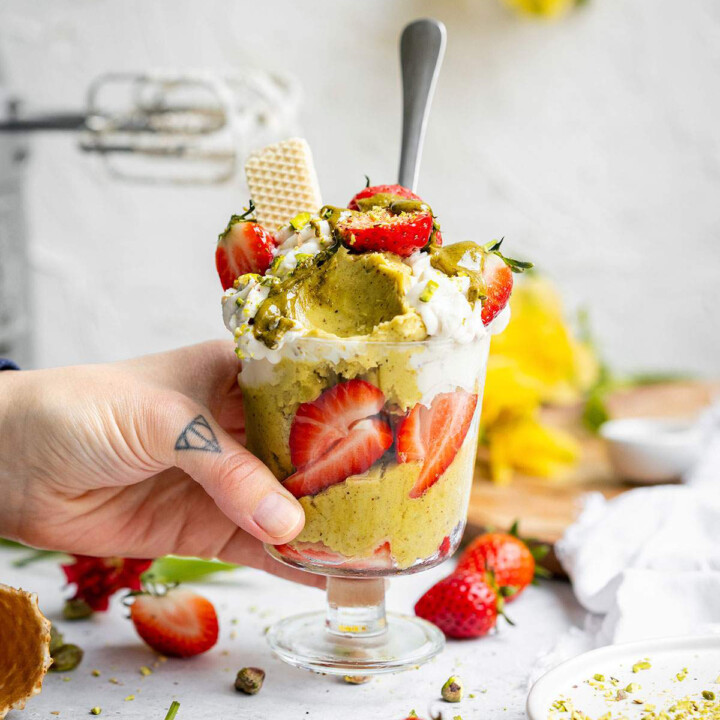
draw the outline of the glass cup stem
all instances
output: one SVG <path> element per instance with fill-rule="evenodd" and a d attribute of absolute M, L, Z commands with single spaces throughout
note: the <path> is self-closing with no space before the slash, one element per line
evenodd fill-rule
<path fill-rule="evenodd" d="M 326 629 L 332 634 L 344 637 L 375 637 L 387 632 L 387 623 L 385 609 L 385 580 L 381 578 L 372 578 L 366 579 L 329 576 L 327 580 L 327 596 Z"/>

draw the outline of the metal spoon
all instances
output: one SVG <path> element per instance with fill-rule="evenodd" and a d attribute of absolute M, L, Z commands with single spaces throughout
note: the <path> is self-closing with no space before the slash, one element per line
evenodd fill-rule
<path fill-rule="evenodd" d="M 419 19 L 407 25 L 403 31 L 400 40 L 400 54 L 403 90 L 403 120 L 401 153 L 399 171 L 399 184 L 415 191 L 418 178 L 420 161 L 431 101 L 444 54 L 446 42 L 446 29 L 442 22 L 432 19 Z"/>

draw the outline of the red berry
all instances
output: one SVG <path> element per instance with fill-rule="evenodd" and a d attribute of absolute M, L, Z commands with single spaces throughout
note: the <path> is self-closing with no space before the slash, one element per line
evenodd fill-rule
<path fill-rule="evenodd" d="M 492 571 L 497 585 L 501 587 L 512 587 L 515 592 L 507 597 L 507 601 L 512 601 L 532 582 L 535 572 L 535 561 L 527 545 L 520 538 L 507 533 L 495 532 L 481 535 L 471 542 L 462 555 L 457 566 L 458 571 L 486 572 Z"/>
<path fill-rule="evenodd" d="M 348 433 L 316 461 L 298 470 L 284 481 L 285 487 L 297 498 L 318 493 L 334 484 L 341 482 L 353 475 L 361 474 L 371 467 L 384 453 L 392 445 L 393 439 L 392 431 L 388 423 L 377 417 L 361 419 L 353 424 Z"/>
<path fill-rule="evenodd" d="M 347 436 L 353 424 L 360 420 L 378 414 L 386 401 L 384 395 L 378 388 L 363 380 L 354 379 L 349 381 L 340 383 L 324 391 L 316 400 L 300 405 L 292 422 L 289 439 L 291 461 L 296 468 L 301 468 L 320 457 L 335 444 Z"/>
<path fill-rule="evenodd" d="M 276 238 L 263 227 L 254 221 L 246 220 L 238 216 L 233 216 L 225 231 L 220 235 L 216 250 L 216 267 L 224 290 L 232 287 L 235 279 L 244 273 L 255 273 L 264 274 L 273 260 L 273 250 L 277 244 Z"/>
<path fill-rule="evenodd" d="M 189 590 L 183 589 L 173 589 L 162 595 L 143 594 L 136 596 L 130 610 L 130 617 L 140 637 L 153 649 L 165 655 L 179 657 L 190 657 L 207 651 L 216 644 L 218 636 L 218 621 L 216 612 L 209 600 Z"/>
<path fill-rule="evenodd" d="M 487 326 L 507 304 L 513 287 L 513 274 L 511 269 L 502 258 L 493 253 L 485 255 L 482 274 L 486 285 L 486 297 L 482 303 L 482 321 Z"/>
<path fill-rule="evenodd" d="M 348 208 L 352 210 L 358 210 L 359 208 L 357 201 L 363 199 L 372 197 L 376 195 L 390 195 L 405 199 L 418 200 L 420 202 L 421 198 L 410 190 L 400 185 L 395 184 L 393 185 L 387 185 L 369 186 L 364 188 L 355 195 L 348 204 Z"/>
<path fill-rule="evenodd" d="M 452 575 L 442 580 L 429 589 L 418 601 L 415 606 L 415 611 L 418 616 L 436 625 L 448 638 L 472 638 L 486 635 L 495 625 L 497 620 L 499 600 L 495 589 L 482 574 L 470 572 L 461 572 Z"/>
<path fill-rule="evenodd" d="M 346 247 L 353 252 L 391 252 L 406 257 L 427 245 L 433 228 L 433 218 L 429 211 L 393 213 L 386 209 L 378 208 L 366 213 L 353 213 L 338 223 L 337 230 Z"/>
<path fill-rule="evenodd" d="M 471 425 L 478 398 L 476 394 L 471 394 L 461 389 L 454 392 L 439 394 L 433 400 L 429 408 L 419 403 L 415 405 L 399 425 L 397 432 L 397 458 L 400 463 L 423 461 L 423 465 L 417 480 L 410 493 L 410 497 L 415 498 L 419 497 L 438 480 L 452 462 L 463 443 Z"/>

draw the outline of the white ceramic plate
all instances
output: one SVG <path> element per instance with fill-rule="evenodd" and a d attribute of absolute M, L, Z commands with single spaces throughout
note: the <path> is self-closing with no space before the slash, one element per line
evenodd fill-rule
<path fill-rule="evenodd" d="M 707 637 L 658 639 L 610 646 L 588 652 L 565 662 L 549 671 L 533 685 L 527 700 L 527 713 L 530 720 L 547 720 L 553 704 L 559 699 L 570 700 L 574 708 L 596 719 L 610 711 L 613 718 L 623 715 L 630 720 L 639 720 L 645 712 L 644 707 L 647 703 L 656 705 L 656 713 L 673 704 L 676 700 L 689 696 L 703 701 L 702 692 L 709 691 L 715 693 L 716 703 L 720 700 L 720 636 Z M 611 691 L 615 696 L 618 690 L 626 688 L 631 682 L 640 685 L 639 689 L 627 694 L 627 699 L 609 700 L 604 697 L 605 692 Z M 647 658 L 652 668 L 633 672 L 633 665 Z M 570 713 L 556 710 L 552 711 L 557 720 L 570 719 Z M 687 674 L 684 680 L 678 681 L 677 674 L 687 667 Z M 603 675 L 606 681 L 599 683 L 593 679 L 596 674 Z M 615 686 L 610 681 L 611 676 L 619 681 Z M 633 700 L 642 700 L 644 704 L 636 704 Z M 606 690 L 599 689 L 597 685 L 602 685 Z"/>

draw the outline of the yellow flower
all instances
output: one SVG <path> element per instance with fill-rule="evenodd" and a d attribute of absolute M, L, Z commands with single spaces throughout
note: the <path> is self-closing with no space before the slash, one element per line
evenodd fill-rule
<path fill-rule="evenodd" d="M 505 332 L 493 338 L 488 365 L 482 414 L 482 440 L 488 447 L 491 479 L 498 483 L 510 482 L 514 470 L 540 477 L 557 477 L 578 461 L 580 450 L 577 441 L 564 431 L 543 425 L 538 417 L 542 403 L 568 403 L 577 401 L 596 382 L 600 365 L 590 345 L 576 340 L 565 321 L 560 296 L 548 280 L 533 275 L 516 286 L 511 297 L 511 321 Z"/>
<path fill-rule="evenodd" d="M 589 346 L 575 339 L 565 321 L 561 299 L 557 291 L 549 281 L 539 276 L 525 278 L 514 287 L 510 302 L 511 320 L 506 330 L 492 340 L 491 355 L 511 358 L 517 363 L 518 371 L 537 382 L 541 401 L 562 404 L 574 402 L 596 381 L 599 370 L 597 359 Z"/>
<path fill-rule="evenodd" d="M 577 442 L 564 431 L 544 425 L 533 415 L 515 419 L 506 423 L 500 423 L 486 430 L 485 436 L 489 449 L 489 462 L 491 478 L 495 483 L 506 484 L 512 479 L 512 474 L 515 470 L 534 476 L 547 478 L 556 477 L 569 469 L 578 460 L 580 451 Z"/>
<path fill-rule="evenodd" d="M 547 17 L 549 18 L 558 17 L 566 13 L 576 4 L 576 0 L 504 0 L 507 5 L 522 14 L 540 17 Z"/>

